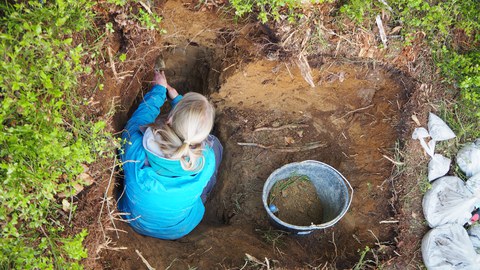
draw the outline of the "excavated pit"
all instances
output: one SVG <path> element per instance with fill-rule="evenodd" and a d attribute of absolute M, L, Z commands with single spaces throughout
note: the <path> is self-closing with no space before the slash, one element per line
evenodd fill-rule
<path fill-rule="evenodd" d="M 272 265 L 289 269 L 321 265 L 327 262 L 338 268 L 350 268 L 358 261 L 359 251 L 368 246 L 382 245 L 385 253 L 395 244 L 395 223 L 390 222 L 394 214 L 391 206 L 392 194 L 388 180 L 392 172 L 392 165 L 384 156 L 391 156 L 401 128 L 402 107 L 409 91 L 408 78 L 396 71 L 377 66 L 335 62 L 326 64 L 312 71 L 317 87 L 312 88 L 305 82 L 296 67 L 280 62 L 259 60 L 237 67 L 227 75 L 221 73 L 225 68 L 224 55 L 214 48 L 197 43 L 178 46 L 164 53 L 169 83 L 182 93 L 196 91 L 210 97 L 218 110 L 214 131 L 224 146 L 224 158 L 221 164 L 217 184 L 206 205 L 206 213 L 202 222 L 190 235 L 176 241 L 166 241 L 138 235 L 123 222 L 116 225 L 123 231 L 116 245 L 128 248 L 117 252 L 109 251 L 102 259 L 106 269 L 137 269 L 141 262 L 135 250 L 139 250 L 148 262 L 157 269 L 186 269 L 193 267 L 208 269 L 242 268 L 247 253 L 263 262 L 267 258 Z M 304 160 L 319 160 L 336 168 L 350 181 L 355 191 L 353 202 L 347 215 L 334 227 L 303 236 L 290 235 L 278 230 L 269 223 L 261 199 L 263 184 L 271 172 L 285 164 Z M 146 83 L 138 95 L 137 102 L 151 86 Z M 313 149 L 305 147 L 312 144 L 319 145 Z M 251 146 L 242 146 L 237 143 L 251 143 Z M 137 106 L 135 101 L 129 113 Z"/>
<path fill-rule="evenodd" d="M 168 79 L 168 83 L 178 90 L 181 94 L 191 91 L 198 92 L 207 95 L 218 90 L 219 79 L 220 77 L 221 64 L 219 59 L 215 57 L 215 50 L 200 45 L 196 43 L 190 43 L 185 46 L 179 46 L 170 49 L 163 53 L 163 56 L 165 60 L 166 68 L 165 74 Z"/>
<path fill-rule="evenodd" d="M 312 88 L 304 80 L 296 66 L 284 62 L 260 60 L 258 46 L 249 39 L 256 34 L 251 26 L 237 28 L 211 12 L 197 12 L 188 8 L 180 1 L 167 1 L 158 8 L 163 10 L 163 26 L 168 33 L 154 44 L 130 41 L 136 45 L 128 48 L 130 61 L 117 68 L 129 72 L 130 77 L 116 78 L 111 74 L 106 76 L 105 89 L 96 93 L 94 99 L 100 103 L 98 113 L 107 113 L 114 100 L 118 107 L 113 118 L 113 127 L 121 131 L 130 115 L 151 87 L 153 63 L 161 50 L 166 60 L 168 81 L 180 92 L 195 91 L 208 96 L 216 107 L 217 116 L 214 131 L 224 146 L 224 155 L 216 185 L 206 204 L 206 213 L 200 225 L 186 237 L 175 241 L 167 241 L 143 236 L 136 233 L 124 222 L 115 222 L 119 238 L 115 232 L 109 233 L 109 247 L 101 251 L 99 260 L 103 269 L 142 269 L 144 264 L 137 251 L 156 269 L 255 269 L 266 268 L 267 260 L 271 268 L 296 269 L 330 268 L 345 269 L 355 265 L 366 246 L 378 247 L 378 255 L 391 254 L 396 242 L 395 210 L 392 206 L 395 200 L 390 179 L 394 166 L 387 158 L 394 157 L 394 148 L 403 131 L 404 105 L 412 88 L 411 80 L 396 70 L 355 60 L 323 59 L 308 59 L 312 63 L 319 63 L 311 73 L 316 86 Z M 304 236 L 288 235 L 269 224 L 261 199 L 263 184 L 273 171 L 285 164 L 304 160 L 319 160 L 336 168 L 349 180 L 355 191 L 350 209 L 344 218 L 333 227 Z M 114 40 L 111 45 L 115 53 L 120 45 Z M 161 113 L 169 112 L 166 104 Z M 307 149 L 311 144 L 318 145 L 313 149 Z M 247 142 L 251 146 L 243 146 L 238 144 Z"/>

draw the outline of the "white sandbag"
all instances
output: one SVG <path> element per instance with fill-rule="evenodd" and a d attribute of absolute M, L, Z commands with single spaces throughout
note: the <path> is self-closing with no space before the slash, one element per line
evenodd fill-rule
<path fill-rule="evenodd" d="M 425 218 L 431 228 L 446 224 L 458 224 L 463 225 L 468 222 L 471 216 L 471 212 L 474 210 L 476 205 L 480 204 L 480 199 L 467 188 L 465 184 L 460 178 L 453 176 L 445 176 L 433 182 L 432 188 L 425 193 L 422 204 Z"/>
<path fill-rule="evenodd" d="M 447 158 L 440 154 L 435 154 L 433 158 L 430 161 L 428 165 L 428 178 L 431 183 L 434 180 L 447 174 L 450 168 L 451 160 L 452 159 Z"/>
<path fill-rule="evenodd" d="M 473 193 L 476 194 L 476 193 L 480 193 L 480 172 L 472 176 L 466 181 L 466 185 L 469 190 Z"/>
<path fill-rule="evenodd" d="M 454 138 L 456 136 L 454 133 L 446 123 L 440 118 L 434 114 L 433 113 L 429 113 L 428 131 L 433 140 L 438 141 L 442 141 Z"/>
<path fill-rule="evenodd" d="M 421 145 L 426 152 L 430 157 L 433 157 L 434 155 L 435 145 L 435 141 L 433 140 L 429 140 L 431 141 L 427 144 L 425 140 L 425 138 L 431 137 L 430 136 L 430 135 L 426 129 L 422 127 L 418 128 L 416 128 L 412 134 L 412 138 L 414 139 L 418 139 L 419 140 Z"/>
<path fill-rule="evenodd" d="M 457 163 L 462 171 L 469 177 L 475 174 L 480 172 L 480 139 L 478 139 L 473 143 L 469 143 L 460 149 L 456 157 Z"/>
<path fill-rule="evenodd" d="M 423 260 L 426 267 L 430 270 L 460 269 L 465 270 L 478 270 L 480 267 L 480 256 L 476 253 L 472 243 L 465 229 L 460 225 L 450 224 L 431 229 L 423 238 L 421 247 Z"/>
<path fill-rule="evenodd" d="M 475 248 L 477 252 L 480 251 L 480 224 L 476 224 L 472 226 L 467 230 L 471 242 L 472 242 L 473 247 Z"/>

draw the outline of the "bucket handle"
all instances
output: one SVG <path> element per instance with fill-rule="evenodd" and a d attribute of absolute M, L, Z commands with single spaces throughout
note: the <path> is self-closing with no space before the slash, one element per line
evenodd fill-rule
<path fill-rule="evenodd" d="M 339 174 L 345 183 L 346 183 L 350 190 L 351 194 L 350 193 L 348 204 L 346 209 L 348 209 L 334 219 L 329 222 L 327 222 L 328 226 L 332 226 L 337 223 L 340 219 L 344 217 L 350 207 L 353 200 L 354 189 L 353 188 L 347 179 L 337 170 L 331 166 L 327 164 L 325 164 Z"/>
<path fill-rule="evenodd" d="M 340 218 L 342 218 L 350 208 L 351 204 L 353 200 L 354 189 L 353 188 L 349 182 L 345 177 L 342 177 L 343 179 L 347 184 L 350 189 L 351 193 L 349 199 L 348 205 L 347 207 L 347 211 L 345 211 Z"/>

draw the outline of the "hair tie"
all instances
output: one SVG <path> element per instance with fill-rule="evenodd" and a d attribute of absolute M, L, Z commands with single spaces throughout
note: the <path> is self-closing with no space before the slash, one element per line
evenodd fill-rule
<path fill-rule="evenodd" d="M 184 140 L 183 143 L 189 145 L 190 145 L 190 142 L 188 140 Z"/>

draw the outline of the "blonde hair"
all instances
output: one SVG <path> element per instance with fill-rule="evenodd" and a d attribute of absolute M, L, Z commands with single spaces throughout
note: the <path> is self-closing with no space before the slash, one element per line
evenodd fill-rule
<path fill-rule="evenodd" d="M 194 92 L 190 92 L 185 95 L 168 115 L 168 121 L 152 126 L 154 134 L 160 135 L 162 139 L 156 141 L 159 145 L 165 157 L 172 159 L 179 159 L 184 170 L 194 171 L 202 169 L 205 161 L 204 157 L 202 152 L 205 146 L 205 141 L 209 134 L 214 124 L 215 111 L 213 105 L 209 102 L 205 96 Z"/>

